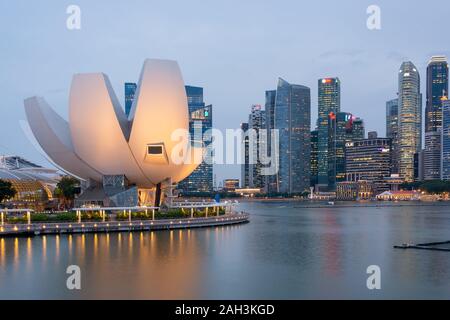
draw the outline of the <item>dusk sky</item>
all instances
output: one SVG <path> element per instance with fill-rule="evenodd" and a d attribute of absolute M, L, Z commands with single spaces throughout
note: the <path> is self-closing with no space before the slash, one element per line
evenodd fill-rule
<path fill-rule="evenodd" d="M 252 0 L 172 1 L 115 1 L 97 0 L 47 1 L 1 0 L 0 5 L 1 54 L 0 65 L 0 154 L 16 154 L 43 165 L 49 165 L 27 140 L 18 123 L 24 119 L 23 99 L 35 95 L 43 96 L 61 115 L 67 118 L 69 88 L 73 73 L 102 72 L 108 75 L 120 100 L 123 104 L 123 82 L 137 82 L 145 57 L 178 60 L 186 84 L 204 87 L 205 102 L 213 104 L 214 126 L 219 129 L 238 128 L 241 122 L 246 121 L 252 104 L 264 104 L 264 90 L 275 89 L 278 76 L 292 83 L 310 86 L 312 98 L 312 126 L 317 118 L 317 80 L 322 77 L 338 76 L 342 83 L 342 110 L 363 118 L 366 124 L 366 131 L 377 130 L 381 136 L 385 136 L 385 101 L 396 97 L 398 70 L 403 60 L 411 60 L 416 64 L 422 76 L 422 92 L 425 100 L 425 86 L 426 64 L 432 55 L 442 54 L 450 56 L 450 2 L 446 0 L 414 1 L 401 0 L 285 1 Z M 67 30 L 66 25 L 66 8 L 73 3 L 81 8 L 81 30 Z M 370 31 L 366 26 L 367 7 L 373 4 L 381 7 L 381 30 Z M 216 166 L 217 180 L 240 176 L 239 166 Z"/>

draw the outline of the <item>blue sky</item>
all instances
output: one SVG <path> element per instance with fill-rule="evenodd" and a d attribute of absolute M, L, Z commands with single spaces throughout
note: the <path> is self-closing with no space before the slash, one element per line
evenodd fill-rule
<path fill-rule="evenodd" d="M 449 26 L 450 2 L 446 0 L 415 1 L 397 0 L 289 1 L 255 0 L 168 1 L 44 0 L 31 2 L 22 0 L 4 1 L 0 2 L 0 27 L 2 38 L 0 45 L 0 154 L 18 154 L 41 164 L 47 164 L 28 142 L 20 129 L 19 120 L 24 119 L 23 99 L 33 95 L 42 95 L 61 115 L 66 116 L 70 82 L 73 74 L 83 72 L 104 72 L 109 76 L 119 98 L 123 102 L 123 81 L 137 81 L 144 58 L 164 58 L 178 60 L 186 83 L 205 87 L 205 101 L 214 105 L 214 126 L 220 129 L 237 128 L 246 118 L 252 104 L 264 104 L 264 91 L 275 88 L 278 76 L 290 82 L 310 86 L 312 94 L 312 123 L 315 123 L 317 112 L 317 78 L 336 75 L 342 80 L 342 109 L 364 118 L 368 130 L 376 130 L 384 136 L 385 101 L 395 97 L 397 92 L 397 72 L 402 60 L 410 59 L 417 65 L 422 77 L 422 90 L 425 99 L 425 77 L 426 65 L 432 54 L 444 54 L 450 57 Z M 81 7 L 81 30 L 69 31 L 66 27 L 66 9 L 71 3 Z M 381 30 L 371 31 L 366 28 L 366 8 L 373 3 L 381 8 Z M 240 177 L 239 166 L 217 166 L 216 171 L 218 180 L 228 177 Z"/>

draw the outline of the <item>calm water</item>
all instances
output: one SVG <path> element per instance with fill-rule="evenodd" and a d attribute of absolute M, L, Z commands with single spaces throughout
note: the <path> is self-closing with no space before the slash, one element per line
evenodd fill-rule
<path fill-rule="evenodd" d="M 438 252 L 414 250 L 394 250 L 393 244 L 428 242 L 450 240 L 450 207 L 333 208 L 317 209 L 300 208 L 296 203 L 243 203 L 239 206 L 252 214 L 251 223 L 238 226 L 205 229 L 144 233 L 97 234 L 0 239 L 0 298 L 58 298 L 203 299 L 288 299 L 311 298 L 450 298 L 450 252 Z M 82 272 L 82 290 L 74 292 L 66 289 L 66 267 L 73 264 L 80 265 Z M 377 292 L 366 289 L 366 268 L 373 264 L 381 266 L 383 288 Z"/>

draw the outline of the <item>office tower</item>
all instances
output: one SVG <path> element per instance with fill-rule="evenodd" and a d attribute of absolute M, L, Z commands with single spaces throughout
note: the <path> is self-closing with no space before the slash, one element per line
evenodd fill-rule
<path fill-rule="evenodd" d="M 378 133 L 375 131 L 371 131 L 369 132 L 368 133 L 368 139 L 374 139 L 378 138 Z"/>
<path fill-rule="evenodd" d="M 311 109 L 310 92 L 310 88 L 300 85 L 291 84 L 280 78 L 278 82 L 275 107 L 275 119 L 274 123 L 275 129 L 279 130 L 279 137 L 280 141 L 279 152 L 279 168 L 277 176 L 277 182 L 278 192 L 291 194 L 294 193 L 300 193 L 308 190 L 310 183 L 310 113 Z"/>
<path fill-rule="evenodd" d="M 240 127 L 243 133 L 242 140 L 242 156 L 243 158 L 241 162 L 241 187 L 244 188 L 249 188 L 250 186 L 250 156 L 249 139 L 248 132 L 249 128 L 249 124 L 247 123 L 241 123 Z"/>
<path fill-rule="evenodd" d="M 212 127 L 212 105 L 206 105 L 203 98 L 203 87 L 185 86 L 188 101 L 189 123 L 189 128 L 192 144 L 204 144 L 206 147 L 210 142 L 210 136 L 207 134 Z M 192 174 L 178 184 L 178 188 L 186 192 L 213 192 L 213 165 L 203 161 L 192 173 Z M 196 137 L 195 132 L 201 133 L 202 137 Z M 200 139 L 202 141 L 196 141 Z"/>
<path fill-rule="evenodd" d="M 313 130 L 315 131 L 311 131 L 311 171 L 310 186 L 313 187 L 318 183 L 318 130 Z"/>
<path fill-rule="evenodd" d="M 353 118 L 352 124 L 353 128 L 353 140 L 358 140 L 365 139 L 365 127 L 363 119 L 356 117 L 357 118 Z"/>
<path fill-rule="evenodd" d="M 248 125 L 250 129 L 254 132 L 256 140 L 251 147 L 249 152 L 253 153 L 252 154 L 252 160 L 249 166 L 249 184 L 250 188 L 263 188 L 264 186 L 265 178 L 261 172 L 263 166 L 262 165 L 259 157 L 261 146 L 260 142 L 265 143 L 265 138 L 260 131 L 266 127 L 265 120 L 266 122 L 265 112 L 260 105 L 253 105 L 249 117 Z"/>
<path fill-rule="evenodd" d="M 400 176 L 408 182 L 414 181 L 414 154 L 420 152 L 421 148 L 422 98 L 420 91 L 420 76 L 418 71 L 412 62 L 408 61 L 403 63 L 399 71 L 399 98 L 398 96 L 399 110 L 399 170 Z"/>
<path fill-rule="evenodd" d="M 392 139 L 392 148 L 391 152 L 392 162 L 392 174 L 398 174 L 398 168 L 399 164 L 398 163 L 399 159 L 398 152 L 398 137 L 399 133 L 398 118 L 398 99 L 394 99 L 386 102 L 386 137 Z"/>
<path fill-rule="evenodd" d="M 343 112 L 338 112 L 337 114 L 331 113 L 329 115 L 328 126 L 329 130 L 328 141 L 328 186 L 329 190 L 335 190 L 336 183 L 345 180 L 345 148 L 346 144 L 354 140 L 353 137 L 353 117 L 351 113 Z"/>
<path fill-rule="evenodd" d="M 391 174 L 391 138 L 375 138 L 373 139 L 366 139 L 354 141 L 347 144 L 346 149 L 346 177 L 347 181 L 357 181 L 362 180 L 370 182 L 374 184 L 374 190 L 378 193 L 389 190 L 389 186 L 386 180 Z"/>
<path fill-rule="evenodd" d="M 442 163 L 441 170 L 441 180 L 445 180 L 450 181 L 450 100 L 444 98 L 442 102 L 442 152 L 441 159 Z"/>
<path fill-rule="evenodd" d="M 267 132 L 267 152 L 268 156 L 272 158 L 272 130 L 274 130 L 275 108 L 276 90 L 269 90 L 265 92 L 265 112 L 266 120 L 265 125 Z M 265 189 L 264 187 L 266 193 L 270 193 L 277 192 L 276 175 L 266 175 L 265 178 Z"/>
<path fill-rule="evenodd" d="M 341 97 L 340 92 L 340 80 L 337 78 L 326 78 L 322 79 L 319 79 L 318 84 L 318 183 L 321 185 L 328 185 L 328 121 L 330 113 L 337 114 L 340 110 Z"/>
<path fill-rule="evenodd" d="M 433 56 L 429 62 L 427 68 L 427 85 L 425 119 L 425 132 L 432 132 L 442 127 L 442 98 L 448 96 L 448 73 L 449 69 L 446 57 L 444 56 Z"/>
<path fill-rule="evenodd" d="M 437 131 L 430 131 L 425 133 L 425 145 L 423 163 L 424 174 L 423 179 L 426 180 L 440 180 L 441 176 L 441 155 L 442 151 L 441 146 L 442 139 L 441 132 L 441 128 L 438 128 Z"/>
<path fill-rule="evenodd" d="M 125 112 L 127 117 L 129 116 L 134 99 L 137 87 L 137 84 L 135 83 L 126 83 L 124 84 L 125 96 Z"/>

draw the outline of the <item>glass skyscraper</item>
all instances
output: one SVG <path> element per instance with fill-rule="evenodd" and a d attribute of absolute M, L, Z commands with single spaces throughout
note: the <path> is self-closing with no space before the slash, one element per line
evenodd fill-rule
<path fill-rule="evenodd" d="M 414 181 L 414 154 L 421 151 L 422 123 L 422 97 L 420 91 L 420 76 L 418 70 L 412 62 L 403 62 L 399 71 L 398 82 L 399 125 L 399 170 L 400 176 L 409 182 Z"/>
<path fill-rule="evenodd" d="M 398 99 L 394 99 L 386 102 L 386 137 L 392 140 L 391 154 L 392 162 L 392 173 L 397 175 L 398 171 L 398 137 L 399 133 L 398 118 Z"/>
<path fill-rule="evenodd" d="M 279 152 L 279 170 L 277 176 L 277 191 L 281 193 L 300 193 L 308 190 L 310 183 L 310 119 L 311 105 L 310 88 L 300 85 L 291 84 L 280 78 L 278 82 L 275 105 L 275 116 L 274 123 L 275 129 L 279 130 L 279 137 L 280 141 Z"/>
<path fill-rule="evenodd" d="M 443 98 L 447 96 L 448 92 L 448 73 L 449 69 L 446 57 L 442 56 L 433 56 L 428 64 L 427 71 L 427 85 L 425 117 L 425 145 L 423 157 L 423 176 L 424 180 L 439 180 L 441 176 L 441 140 L 442 118 L 442 104 Z"/>
<path fill-rule="evenodd" d="M 250 186 L 250 163 L 249 165 L 250 159 L 249 137 L 247 133 L 249 129 L 249 124 L 247 123 L 241 123 L 240 127 L 243 133 L 242 150 L 242 158 L 243 156 L 241 167 L 241 188 L 249 188 Z"/>
<path fill-rule="evenodd" d="M 265 123 L 265 127 L 267 131 L 267 153 L 271 158 L 272 154 L 271 151 L 272 147 L 271 134 L 271 130 L 274 130 L 275 126 L 274 127 L 275 112 L 276 90 L 269 90 L 265 92 L 265 115 L 266 119 Z M 272 193 L 277 191 L 276 176 L 274 175 L 265 175 L 265 191 L 268 193 Z"/>
<path fill-rule="evenodd" d="M 447 60 L 445 56 L 433 56 L 428 64 L 427 71 L 427 85 L 425 119 L 425 132 L 432 132 L 442 127 L 442 98 L 448 96 L 448 76 L 449 68 Z"/>
<path fill-rule="evenodd" d="M 441 174 L 440 172 L 441 168 L 441 139 L 442 141 L 441 132 L 441 128 L 438 128 L 437 131 L 431 131 L 425 133 L 425 148 L 423 151 L 423 171 L 424 169 L 423 178 L 425 180 L 440 180 Z"/>
<path fill-rule="evenodd" d="M 443 99 L 442 102 L 442 143 L 442 152 L 441 159 L 442 163 L 441 170 L 441 179 L 449 181 L 450 179 L 450 100 L 446 99 Z"/>
<path fill-rule="evenodd" d="M 202 142 L 207 146 L 211 139 L 204 134 L 212 128 L 212 105 L 206 105 L 203 99 L 203 87 L 185 86 L 188 101 L 189 123 L 189 128 L 192 142 L 195 143 L 194 139 L 196 138 L 194 134 L 196 130 L 202 133 L 203 140 Z M 178 189 L 179 189 L 185 192 L 213 192 L 213 165 L 203 162 L 192 172 L 192 174 L 178 184 Z"/>
<path fill-rule="evenodd" d="M 313 130 L 315 131 L 311 131 L 311 169 L 310 186 L 313 187 L 318 183 L 318 130 Z"/>
<path fill-rule="evenodd" d="M 134 99 L 137 87 L 136 83 L 126 83 L 124 84 L 125 96 L 125 112 L 127 117 L 129 116 Z"/>
<path fill-rule="evenodd" d="M 328 186 L 329 190 L 335 190 L 337 182 L 345 181 L 345 148 L 346 144 L 353 141 L 353 120 L 354 118 L 351 113 L 343 112 L 338 112 L 338 114 L 330 113 L 328 123 L 328 133 L 329 131 L 328 140 Z"/>
<path fill-rule="evenodd" d="M 259 157 L 261 147 L 260 142 L 265 140 L 261 133 L 261 129 L 265 129 L 266 113 L 262 109 L 261 105 L 253 105 L 249 116 L 248 127 L 253 130 L 256 134 L 256 141 L 255 146 L 251 149 L 253 162 L 249 164 L 249 188 L 264 188 L 265 178 L 261 173 L 262 167 Z"/>
<path fill-rule="evenodd" d="M 319 79 L 318 84 L 318 183 L 321 185 L 328 185 L 328 120 L 331 113 L 337 114 L 340 110 L 341 99 L 340 86 L 340 80 L 337 78 L 326 78 L 322 79 Z"/>

